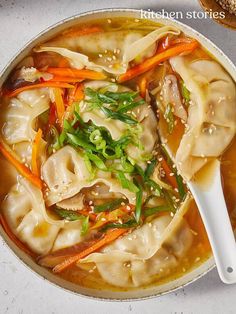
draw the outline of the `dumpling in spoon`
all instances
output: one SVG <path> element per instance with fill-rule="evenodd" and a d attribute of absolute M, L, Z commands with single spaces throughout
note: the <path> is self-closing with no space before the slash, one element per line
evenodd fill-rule
<path fill-rule="evenodd" d="M 190 61 L 188 57 L 178 56 L 170 60 L 172 68 L 180 75 L 190 93 L 191 100 L 189 105 L 186 131 L 181 141 L 176 154 L 176 164 L 181 174 L 186 180 L 190 180 L 201 167 L 204 166 L 211 157 L 219 157 L 230 143 L 235 134 L 236 122 L 236 92 L 235 85 L 231 78 L 219 64 L 214 61 L 206 60 L 200 60 Z"/>

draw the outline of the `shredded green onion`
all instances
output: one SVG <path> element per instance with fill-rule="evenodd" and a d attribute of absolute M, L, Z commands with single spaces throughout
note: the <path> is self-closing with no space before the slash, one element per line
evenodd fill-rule
<path fill-rule="evenodd" d="M 57 207 L 53 208 L 53 209 L 56 213 L 56 214 L 62 218 L 67 220 L 70 221 L 74 221 L 84 219 L 85 216 L 82 215 L 74 211 L 62 209 Z"/>
<path fill-rule="evenodd" d="M 98 205 L 94 206 L 94 210 L 92 210 L 96 213 L 104 212 L 108 211 L 112 211 L 120 207 L 122 203 L 127 204 L 128 202 L 128 200 L 126 199 L 120 198 L 118 199 L 117 199 L 113 201 L 105 203 L 106 204 Z"/>
<path fill-rule="evenodd" d="M 141 185 L 135 180 L 136 186 L 138 186 L 138 190 L 139 189 L 136 193 L 136 201 L 135 218 L 138 223 L 140 220 L 142 209 L 142 204 L 143 190 Z"/>
<path fill-rule="evenodd" d="M 117 171 L 116 175 L 121 184 L 123 188 L 125 188 L 131 191 L 132 192 L 137 193 L 139 190 L 137 186 L 130 180 L 126 178 L 125 174 L 121 171 Z"/>
<path fill-rule="evenodd" d="M 99 230 L 99 231 L 104 232 L 110 229 L 127 229 L 132 228 L 138 226 L 138 225 L 135 219 L 132 219 L 124 223 L 109 223 L 104 226 L 104 227 Z"/>
<path fill-rule="evenodd" d="M 182 96 L 184 99 L 186 104 L 188 104 L 191 99 L 190 97 L 190 93 L 188 89 L 187 89 L 185 84 L 183 80 L 180 81 L 181 91 Z"/>
<path fill-rule="evenodd" d="M 85 216 L 82 222 L 81 235 L 84 236 L 86 235 L 89 229 L 89 216 L 86 217 Z"/>
<path fill-rule="evenodd" d="M 143 212 L 145 217 L 147 217 L 155 214 L 159 212 L 167 211 L 171 211 L 170 207 L 167 205 L 162 205 L 158 206 L 149 208 L 144 208 L 144 211 Z"/>
<path fill-rule="evenodd" d="M 90 161 L 91 161 L 95 164 L 98 169 L 103 170 L 107 170 L 107 168 L 105 164 L 102 159 L 97 156 L 97 155 L 87 152 L 86 153 L 86 154 Z"/>

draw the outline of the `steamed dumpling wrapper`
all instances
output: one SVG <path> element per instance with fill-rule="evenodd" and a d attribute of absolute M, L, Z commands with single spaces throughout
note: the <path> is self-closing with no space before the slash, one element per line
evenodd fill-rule
<path fill-rule="evenodd" d="M 13 145 L 12 148 L 22 161 L 26 165 L 31 166 L 32 148 L 32 141 L 34 140 L 36 133 L 35 129 L 36 125 L 37 118 L 43 113 L 49 109 L 50 103 L 50 99 L 48 89 L 43 88 L 21 92 L 17 97 L 4 102 L 2 109 L 0 121 L 2 137 L 7 144 Z M 41 139 L 39 148 L 40 152 L 40 157 L 41 163 L 46 159 L 45 148 L 47 143 L 42 139 Z"/>
<path fill-rule="evenodd" d="M 49 157 L 42 167 L 42 175 L 49 189 L 46 199 L 46 203 L 50 206 L 65 199 L 70 198 L 78 193 L 84 188 L 94 186 L 95 184 L 102 183 L 109 187 L 109 192 L 119 193 L 128 198 L 131 204 L 135 204 L 135 193 L 129 191 L 128 189 L 122 188 L 120 182 L 109 172 L 99 171 L 91 181 L 91 175 L 86 166 L 83 154 L 68 145 L 61 149 Z M 145 103 L 131 110 L 135 115 L 137 120 L 140 124 L 140 137 L 141 147 L 137 147 L 132 144 L 127 145 L 127 155 L 133 159 L 140 167 L 145 168 L 146 164 L 143 158 L 152 153 L 157 137 L 156 118 L 151 108 Z M 132 134 L 136 131 L 130 128 L 128 124 L 118 120 L 108 119 L 101 109 L 92 108 L 92 111 L 86 102 L 87 97 L 79 103 L 79 113 L 84 122 L 92 121 L 97 126 L 105 127 L 110 133 L 113 140 L 117 140 L 128 131 Z M 85 84 L 85 88 L 91 88 L 95 90 L 106 87 L 107 91 L 119 92 L 132 91 L 122 86 L 101 81 L 89 82 Z M 120 160 L 114 160 L 114 162 L 120 163 Z"/>
<path fill-rule="evenodd" d="M 34 137 L 36 133 L 34 129 L 35 125 L 36 119 L 39 115 L 49 109 L 50 100 L 48 93 L 46 89 L 36 89 L 22 92 L 15 98 L 10 99 L 9 103 L 7 102 L 4 104 L 1 115 L 2 133 L 5 140 L 8 144 L 14 144 L 25 141 L 31 141 Z"/>
<path fill-rule="evenodd" d="M 110 192 L 120 193 L 129 199 L 130 203 L 135 203 L 135 193 L 121 187 L 119 181 L 111 176 L 109 172 L 104 173 L 100 171 L 97 177 L 91 180 L 91 175 L 86 166 L 83 156 L 78 153 L 75 149 L 69 146 L 65 146 L 57 152 L 48 158 L 42 168 L 42 175 L 49 189 L 46 198 L 47 205 L 50 206 L 63 200 L 71 197 L 77 194 L 84 188 L 94 186 L 95 184 L 102 183 L 109 187 Z"/>
<path fill-rule="evenodd" d="M 85 68 L 99 71 L 103 70 L 112 74 L 121 74 L 126 72 L 129 62 L 133 60 L 138 56 L 147 58 L 154 54 L 156 49 L 155 43 L 161 38 L 169 34 L 179 35 L 180 31 L 176 28 L 172 26 L 163 26 L 146 35 L 141 31 L 116 31 L 103 33 L 103 36 L 99 33 L 90 34 L 73 38 L 65 38 L 47 42 L 47 45 L 34 50 L 37 52 L 43 52 L 48 51 L 57 53 L 67 58 L 71 66 L 78 69 Z M 96 53 L 99 56 L 91 61 L 86 54 L 92 54 Z M 105 51 L 111 52 L 114 56 L 114 50 L 117 54 L 114 58 L 110 57 Z M 106 66 L 108 62 L 110 66 Z"/>
<path fill-rule="evenodd" d="M 35 187 L 25 179 L 21 179 L 9 192 L 1 205 L 1 210 L 8 224 L 12 231 L 22 242 L 27 244 L 31 250 L 39 254 L 47 254 L 48 252 L 57 250 L 74 245 L 82 240 L 81 232 L 82 228 L 82 224 L 81 220 L 77 221 L 72 221 L 58 220 L 52 217 L 47 213 L 41 191 Z"/>
<path fill-rule="evenodd" d="M 170 269 L 178 265 L 178 260 L 182 258 L 190 247 L 192 243 L 193 236 L 187 223 L 183 217 L 189 207 L 191 199 L 188 195 L 185 201 L 172 219 L 170 215 L 166 215 L 155 219 L 150 223 L 148 223 L 119 239 L 107 246 L 98 253 L 94 253 L 83 259 L 78 264 L 78 266 L 85 263 L 95 263 L 102 278 L 109 283 L 121 287 L 134 287 L 149 283 L 155 279 L 155 276 L 161 276 L 168 273 Z"/>
<path fill-rule="evenodd" d="M 177 166 L 181 174 L 185 179 L 190 180 L 197 171 L 208 161 L 208 157 L 219 157 L 231 142 L 235 134 L 236 126 L 236 92 L 235 85 L 231 78 L 217 62 L 206 60 L 199 60 L 191 61 L 188 57 L 180 56 L 171 59 L 170 62 L 174 70 L 180 75 L 191 95 L 191 100 L 188 111 L 187 129 L 181 141 L 175 157 Z"/>

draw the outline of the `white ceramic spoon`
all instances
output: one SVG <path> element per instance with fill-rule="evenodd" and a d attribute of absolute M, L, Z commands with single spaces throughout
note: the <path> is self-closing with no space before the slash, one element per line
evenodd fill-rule
<path fill-rule="evenodd" d="M 218 272 L 220 277 L 223 282 L 229 284 L 236 283 L 236 245 L 234 235 L 228 214 L 223 192 L 221 180 L 220 162 L 216 159 L 214 169 L 214 173 L 211 173 L 212 179 L 210 183 L 205 186 L 193 181 L 186 182 L 196 202 L 204 224 L 210 242 Z M 170 156 L 173 156 L 166 145 L 164 145 Z"/>
<path fill-rule="evenodd" d="M 214 173 L 210 174 L 213 176 L 211 182 L 206 187 L 193 181 L 187 183 L 190 190 L 196 202 L 206 229 L 213 253 L 218 272 L 220 277 L 223 282 L 229 284 L 236 283 L 236 245 L 233 231 L 231 225 L 223 193 L 221 181 L 220 163 L 217 159 L 214 169 Z"/>

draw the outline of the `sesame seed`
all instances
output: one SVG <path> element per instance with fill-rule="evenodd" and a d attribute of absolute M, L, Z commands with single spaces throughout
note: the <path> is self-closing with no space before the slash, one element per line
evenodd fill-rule
<path fill-rule="evenodd" d="M 198 233 L 192 229 L 190 229 L 191 233 L 196 236 L 197 234 L 198 236 Z"/>
<path fill-rule="evenodd" d="M 216 0 L 216 2 L 218 2 L 222 8 L 226 10 L 230 13 L 236 15 L 236 1 L 234 0 Z"/>
<path fill-rule="evenodd" d="M 112 22 L 111 19 L 109 19 L 106 21 L 110 24 Z"/>

